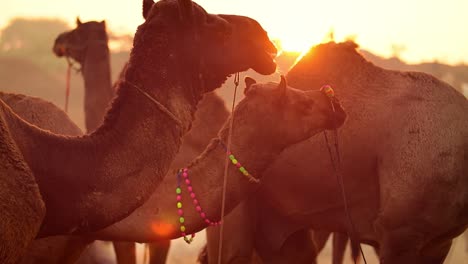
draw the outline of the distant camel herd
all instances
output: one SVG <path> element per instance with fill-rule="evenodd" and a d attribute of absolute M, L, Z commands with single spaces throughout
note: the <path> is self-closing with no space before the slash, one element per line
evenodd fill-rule
<path fill-rule="evenodd" d="M 55 55 L 68 57 L 80 63 L 85 86 L 85 134 L 56 106 L 38 98 L 0 92 L 0 206 L 0 263 L 76 263 L 89 244 L 96 240 L 113 241 L 118 264 L 136 263 L 134 242 L 149 243 L 151 264 L 165 263 L 170 239 L 183 237 L 190 242 L 192 234 L 207 227 L 207 243 L 198 261 L 204 263 L 286 263 L 314 263 L 330 232 L 335 234 L 334 263 L 340 263 L 347 239 L 356 247 L 361 243 L 373 246 L 383 264 L 443 263 L 454 239 L 468 228 L 468 103 L 466 98 L 449 85 L 425 73 L 389 71 L 378 67 L 364 59 L 353 42 L 320 44 L 314 47 L 277 83 L 258 83 L 247 76 L 243 85 L 245 97 L 231 113 L 213 91 L 222 86 L 229 76 L 251 69 L 266 76 L 276 71 L 276 49 L 259 23 L 249 17 L 210 14 L 191 0 L 143 0 L 143 24 L 138 27 L 129 60 L 116 83 L 112 85 L 106 22 L 77 22 L 77 28 L 57 36 L 53 49 Z M 341 158 L 341 174 L 350 215 L 346 216 L 338 178 L 334 170 L 328 148 L 337 139 L 339 149 L 332 156 Z M 219 253 L 220 227 L 212 223 L 220 221 L 226 160 L 228 159 L 223 242 Z M 335 137 L 328 133 L 328 143 L 320 132 L 339 129 Z M 329 84 L 334 90 L 318 89 Z"/>

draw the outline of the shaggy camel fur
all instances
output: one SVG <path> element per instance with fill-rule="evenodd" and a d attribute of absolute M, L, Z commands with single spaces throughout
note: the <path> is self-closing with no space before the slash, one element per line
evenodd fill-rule
<path fill-rule="evenodd" d="M 328 128 L 339 126 L 344 122 L 345 116 L 344 111 L 338 103 L 334 103 L 337 112 L 333 113 L 329 98 L 324 93 L 316 91 L 303 92 L 292 88 L 286 88 L 284 78 L 279 85 L 274 83 L 262 84 L 254 84 L 253 79 L 247 79 L 246 98 L 239 103 L 234 112 L 232 139 L 232 152 L 245 167 L 251 175 L 260 176 L 262 172 L 281 151 L 289 145 L 296 143 Z M 146 242 L 175 238 L 181 236 L 178 227 L 178 214 L 174 204 L 174 200 L 167 197 L 175 196 L 174 187 L 178 184 L 175 174 L 166 177 L 147 202 L 127 218 L 90 236 L 94 238 L 129 241 Z M 225 151 L 219 142 L 226 142 L 229 125 L 229 119 L 217 136 L 207 148 L 204 153 L 189 166 L 190 180 L 196 193 L 199 202 L 207 216 L 215 221 L 220 219 L 222 184 L 224 171 Z M 236 166 L 231 165 L 228 172 L 229 178 L 226 193 L 226 214 L 258 185 L 251 183 L 240 174 Z M 186 233 L 196 232 L 206 227 L 206 223 L 195 209 L 189 196 L 183 192 L 182 204 L 187 205 L 184 210 Z"/>
<path fill-rule="evenodd" d="M 334 87 L 349 115 L 349 120 L 339 133 L 342 158 L 343 178 L 351 214 L 356 229 L 355 238 L 362 243 L 367 243 L 379 249 L 381 263 L 442 263 L 450 247 L 452 239 L 463 232 L 468 224 L 468 118 L 468 101 L 453 88 L 429 75 L 421 73 L 384 70 L 365 60 L 357 51 L 354 43 L 327 43 L 313 48 L 288 74 L 292 84 L 302 89 L 328 84 Z M 256 199 L 262 206 L 256 209 L 256 223 L 249 225 L 251 229 L 229 228 L 229 222 L 235 223 L 239 219 L 226 219 L 225 245 L 239 240 L 247 247 L 254 245 L 266 262 L 281 256 L 281 247 L 288 247 L 285 243 L 288 236 L 305 228 L 311 228 L 345 233 L 348 228 L 338 184 L 334 177 L 324 140 L 317 137 L 287 149 L 265 173 L 270 177 L 261 190 Z M 236 258 L 236 251 L 229 252 L 226 245 L 222 258 L 224 264 Z M 238 213 L 249 219 L 254 216 Z M 287 182 L 283 180 L 285 175 L 290 175 Z M 241 250 L 251 252 L 252 247 Z M 212 246 L 217 250 L 216 241 Z"/>
<path fill-rule="evenodd" d="M 56 234 L 81 233 L 96 230 L 123 218 L 143 203 L 161 180 L 168 168 L 180 144 L 180 137 L 189 129 L 196 104 L 203 93 L 219 87 L 229 74 L 252 67 L 262 73 L 272 73 L 276 67 L 268 53 L 277 51 L 266 36 L 246 46 L 242 39 L 230 40 L 231 24 L 218 16 L 208 14 L 196 4 L 190 5 L 187 10 L 180 12 L 176 1 L 159 1 L 147 11 L 147 20 L 138 29 L 124 82 L 120 83 L 119 93 L 103 125 L 94 133 L 88 136 L 73 138 L 57 135 L 41 130 L 18 117 L 4 102 L 0 102 L 2 135 L 2 146 L 9 148 L 5 152 L 12 158 L 3 157 L 7 164 L 14 160 L 23 165 L 9 166 L 8 170 L 16 168 L 19 176 L 30 172 L 26 163 L 34 174 L 47 208 L 45 217 L 41 224 L 43 210 L 36 184 L 25 183 L 21 186 L 31 186 L 29 190 L 24 190 L 22 197 L 26 200 L 28 193 L 36 197 L 29 202 L 31 210 L 24 215 L 36 214 L 34 225 L 13 221 L 6 215 L 1 219 L 3 228 L 10 230 L 23 230 L 14 237 L 24 243 L 12 243 L 12 248 L 4 247 L 1 253 L 7 259 L 15 259 L 24 249 L 20 245 L 27 245 L 36 234 L 40 237 Z M 237 50 L 255 50 L 264 55 L 254 58 L 243 56 L 232 57 L 225 54 L 243 54 Z M 178 121 L 176 122 L 149 100 L 145 94 L 157 99 Z M 2 181 L 11 182 L 10 178 L 20 180 L 13 172 L 2 174 Z M 194 45 L 189 47 L 180 44 L 180 38 L 190 42 Z M 221 40 L 214 37 L 224 33 L 226 37 Z M 18 225 L 6 228 L 6 223 L 14 223 Z M 160 129 L 161 123 L 169 124 Z M 255 31 L 259 25 L 251 25 Z M 223 54 L 222 59 L 215 54 Z M 188 15 L 180 17 L 180 13 Z M 199 36 L 194 40 L 194 34 Z M 141 91 L 133 86 L 139 86 Z"/>

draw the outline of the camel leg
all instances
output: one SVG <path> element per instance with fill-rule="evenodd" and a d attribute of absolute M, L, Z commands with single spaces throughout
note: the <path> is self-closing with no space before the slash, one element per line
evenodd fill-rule
<path fill-rule="evenodd" d="M 167 256 L 170 246 L 170 240 L 164 240 L 166 241 L 161 241 L 149 244 L 149 248 L 150 264 L 162 264 L 166 263 L 166 260 Z"/>
<path fill-rule="evenodd" d="M 264 263 L 272 264 L 281 263 L 296 263 L 313 264 L 317 263 L 316 261 L 317 253 L 315 245 L 310 232 L 307 228 L 296 232 L 289 236 L 282 246 L 279 251 L 268 251 L 262 252 L 259 250 L 258 252 L 260 256 Z"/>
<path fill-rule="evenodd" d="M 344 255 L 348 241 L 348 237 L 346 234 L 338 233 L 333 233 L 333 237 L 332 258 L 332 263 L 335 264 L 341 264 L 343 263 Z"/>
<path fill-rule="evenodd" d="M 136 250 L 135 243 L 131 242 L 113 242 L 114 250 L 116 255 L 117 263 L 120 264 L 136 264 Z"/>
<path fill-rule="evenodd" d="M 325 246 L 328 240 L 331 233 L 332 232 L 320 230 L 314 230 L 312 231 L 311 231 L 313 239 L 317 253 L 321 252 Z"/>
<path fill-rule="evenodd" d="M 415 232 L 413 227 L 402 226 L 398 228 L 388 229 L 381 233 L 381 245 L 379 253 L 380 257 L 380 262 L 383 264 L 443 264 L 444 261 L 451 247 L 451 239 L 440 240 L 432 242 L 428 245 L 421 245 L 421 241 L 424 241 L 423 234 Z"/>

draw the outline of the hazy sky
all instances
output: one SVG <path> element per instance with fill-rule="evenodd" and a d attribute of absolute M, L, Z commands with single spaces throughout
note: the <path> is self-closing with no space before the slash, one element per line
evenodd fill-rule
<path fill-rule="evenodd" d="M 209 12 L 216 13 L 229 13 L 246 15 L 258 20 L 269 33 L 270 37 L 281 39 L 287 49 L 304 49 L 323 40 L 325 35 L 333 28 L 337 40 L 343 40 L 346 36 L 353 35 L 362 47 L 383 56 L 390 56 L 392 44 L 403 45 L 406 49 L 402 54 L 403 59 L 412 62 L 437 60 L 450 63 L 468 62 L 468 0 L 326 0 L 320 1 L 304 0 L 200 0 L 197 2 Z M 11 0 L 1 0 L 0 5 L 0 28 L 4 27 L 10 18 L 18 16 L 51 17 L 59 17 L 72 23 L 78 14 L 83 21 L 106 19 L 110 28 L 115 31 L 133 33 L 142 20 L 141 15 L 141 0 Z"/>

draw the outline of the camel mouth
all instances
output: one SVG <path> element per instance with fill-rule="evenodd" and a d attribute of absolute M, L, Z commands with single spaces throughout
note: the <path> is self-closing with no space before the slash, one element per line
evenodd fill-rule
<path fill-rule="evenodd" d="M 256 64 L 251 68 L 254 70 L 258 73 L 264 75 L 268 75 L 272 74 L 276 71 L 277 65 L 275 59 L 277 55 L 277 51 L 266 51 L 264 50 L 258 53 L 258 59 Z"/>
<path fill-rule="evenodd" d="M 327 129 L 337 129 L 341 127 L 345 122 L 347 118 L 347 115 L 345 111 L 342 107 L 340 103 L 337 101 L 333 100 L 333 102 L 332 103 L 335 110 L 330 117 L 328 121 Z"/>
<path fill-rule="evenodd" d="M 58 57 L 62 57 L 66 55 L 67 54 L 67 50 L 65 46 L 61 44 L 56 44 L 55 46 L 54 44 L 53 50 L 54 54 Z"/>

